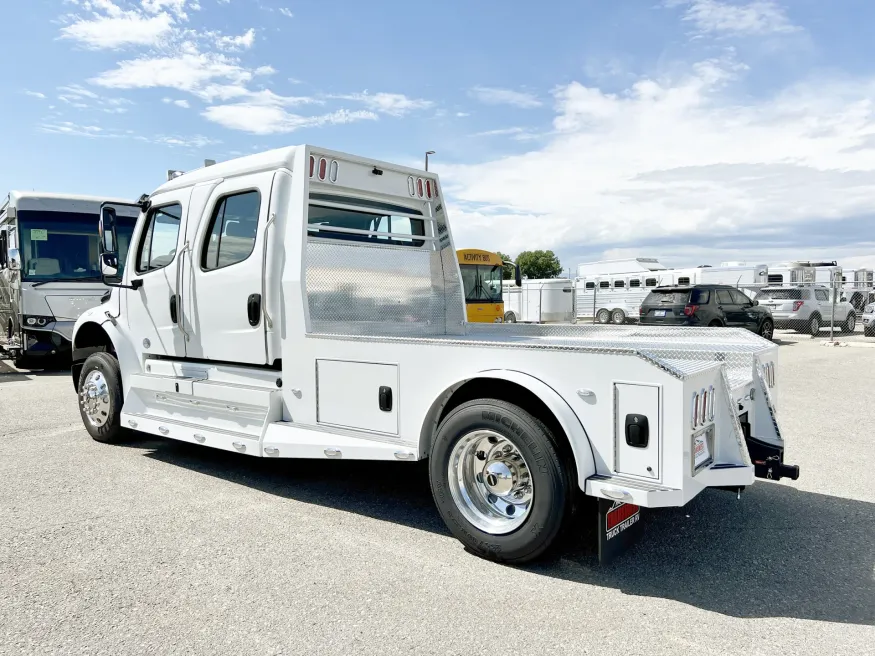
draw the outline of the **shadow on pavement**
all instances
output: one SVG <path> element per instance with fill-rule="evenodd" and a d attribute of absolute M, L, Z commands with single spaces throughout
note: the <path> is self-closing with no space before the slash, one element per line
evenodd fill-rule
<path fill-rule="evenodd" d="M 525 571 L 575 582 L 612 587 L 631 595 L 670 599 L 729 616 L 744 618 L 785 617 L 875 626 L 875 585 L 872 578 L 875 559 L 875 504 L 797 490 L 785 484 L 759 481 L 736 500 L 736 494 L 709 489 L 683 508 L 644 511 L 645 533 L 641 541 L 611 565 L 599 566 L 589 538 L 572 539 L 555 559 L 522 567 Z M 445 535 L 449 534 L 433 505 L 425 461 L 414 463 L 260 459 L 159 439 L 150 438 L 128 443 L 129 447 L 144 449 L 148 457 L 285 498 L 353 513 Z M 580 537 L 592 532 L 591 527 L 581 527 Z"/>
<path fill-rule="evenodd" d="M 0 383 L 5 382 L 21 382 L 33 380 L 34 378 L 41 377 L 70 376 L 70 368 L 69 363 L 65 365 L 61 363 L 47 362 L 45 369 L 18 369 L 14 367 L 11 360 L 0 359 Z"/>

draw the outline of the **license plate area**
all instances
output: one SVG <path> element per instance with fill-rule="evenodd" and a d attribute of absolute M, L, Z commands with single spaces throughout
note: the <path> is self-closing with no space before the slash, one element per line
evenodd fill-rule
<path fill-rule="evenodd" d="M 713 463 L 714 443 L 714 426 L 713 424 L 692 434 L 691 441 L 691 474 L 694 476 L 704 469 L 708 468 Z"/>
<path fill-rule="evenodd" d="M 654 316 L 657 317 L 665 317 L 666 315 L 666 310 L 655 310 L 654 312 Z"/>

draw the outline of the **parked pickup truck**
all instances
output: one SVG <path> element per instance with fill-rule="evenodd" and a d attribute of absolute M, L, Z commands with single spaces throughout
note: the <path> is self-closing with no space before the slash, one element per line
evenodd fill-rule
<path fill-rule="evenodd" d="M 776 346 L 745 330 L 467 323 L 459 267 L 440 183 L 435 174 L 314 147 L 297 145 L 185 172 L 142 199 L 123 276 L 117 276 L 118 258 L 111 248 L 119 206 L 102 207 L 102 269 L 114 291 L 101 306 L 87 311 L 75 325 L 73 378 L 85 427 L 98 442 L 116 442 L 133 430 L 260 458 L 396 460 L 399 467 L 426 458 L 436 507 L 452 533 L 475 553 L 498 561 L 521 562 L 536 558 L 555 545 L 564 527 L 597 521 L 601 559 L 611 558 L 640 528 L 640 508 L 683 506 L 709 486 L 739 492 L 758 478 L 798 477 L 798 468 L 784 463 L 784 442 L 776 416 Z"/>

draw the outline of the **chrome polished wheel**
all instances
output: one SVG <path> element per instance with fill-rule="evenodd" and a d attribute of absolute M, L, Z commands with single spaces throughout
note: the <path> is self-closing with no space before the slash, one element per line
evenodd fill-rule
<path fill-rule="evenodd" d="M 102 371 L 94 370 L 89 372 L 80 390 L 80 403 L 85 415 L 92 426 L 100 427 L 106 424 L 110 417 L 110 395 L 107 381 Z"/>
<path fill-rule="evenodd" d="M 500 535 L 512 532 L 520 526 L 528 516 L 532 505 L 534 491 L 528 465 L 516 445 L 506 437 L 494 431 L 485 429 L 471 432 L 465 435 L 455 444 L 450 455 L 448 467 L 448 480 L 453 501 L 465 518 L 478 529 L 493 535 Z"/>

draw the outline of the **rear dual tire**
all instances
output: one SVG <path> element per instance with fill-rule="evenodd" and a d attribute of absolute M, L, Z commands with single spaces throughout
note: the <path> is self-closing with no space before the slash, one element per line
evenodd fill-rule
<path fill-rule="evenodd" d="M 556 544 L 571 510 L 574 491 L 574 469 L 563 456 L 556 438 L 545 425 L 523 409 L 500 400 L 482 399 L 463 404 L 451 411 L 439 426 L 430 454 L 429 469 L 432 492 L 439 513 L 453 535 L 474 553 L 487 559 L 508 563 L 523 563 L 542 556 Z"/>

